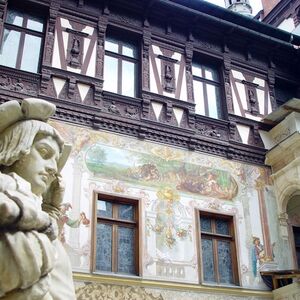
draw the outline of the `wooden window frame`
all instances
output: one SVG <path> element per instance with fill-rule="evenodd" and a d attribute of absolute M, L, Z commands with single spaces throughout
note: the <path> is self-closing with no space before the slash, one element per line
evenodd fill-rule
<path fill-rule="evenodd" d="M 238 267 L 237 251 L 236 246 L 237 248 L 235 225 L 234 216 L 207 211 L 200 210 L 196 209 L 196 214 L 197 236 L 197 243 L 199 246 L 198 257 L 200 266 L 199 271 L 200 280 L 202 284 L 211 284 L 231 286 L 235 287 L 240 285 Z M 232 270 L 233 283 L 224 283 L 220 282 L 220 277 L 218 269 L 217 240 L 225 240 L 230 242 L 231 248 Z M 211 238 L 213 241 L 213 252 L 214 267 L 215 277 L 216 281 L 212 282 L 204 281 L 203 269 L 202 264 L 203 259 L 202 250 L 202 236 Z M 215 228 L 215 220 L 224 220 L 229 221 L 229 235 L 225 235 L 216 233 Z M 212 232 L 201 232 L 201 216 L 209 217 L 213 219 L 212 226 Z"/>
<path fill-rule="evenodd" d="M 27 24 L 29 17 L 34 16 L 38 16 L 38 14 L 34 12 L 33 14 L 17 7 L 15 9 L 14 5 L 13 7 L 8 7 L 5 16 L 5 20 L 3 28 L 1 43 L 4 43 L 3 38 L 4 30 L 6 29 L 15 31 L 20 32 L 20 38 L 17 55 L 16 64 L 14 68 L 22 71 L 21 67 L 23 55 L 24 53 L 24 48 L 25 38 L 26 34 L 29 35 L 35 36 L 41 38 L 40 52 L 38 60 L 38 64 L 36 72 L 30 72 L 32 73 L 36 73 L 40 70 L 41 62 L 41 58 L 43 54 L 45 27 L 46 27 L 45 20 L 43 20 L 43 28 L 42 32 L 27 28 Z M 24 12 L 22 25 L 15 25 L 7 22 L 7 18 L 8 12 L 11 10 L 18 12 Z"/>
<path fill-rule="evenodd" d="M 125 39 L 120 37 L 120 34 L 107 34 L 106 36 L 106 40 L 112 39 L 118 46 L 118 53 L 105 49 L 104 63 L 105 65 L 105 57 L 107 56 L 115 58 L 118 60 L 117 66 L 117 94 L 127 96 L 122 93 L 122 75 L 123 69 L 122 62 L 125 61 L 129 62 L 134 63 L 135 68 L 134 77 L 134 98 L 138 96 L 138 85 L 139 63 L 139 49 L 137 43 L 133 40 L 135 39 L 130 38 L 126 41 Z M 130 57 L 122 54 L 122 45 L 127 43 L 135 47 L 136 53 L 136 57 Z M 104 75 L 104 81 L 105 79 L 105 73 Z"/>
<path fill-rule="evenodd" d="M 127 198 L 109 194 L 98 192 L 94 192 L 93 214 L 94 212 L 93 220 L 94 222 L 92 232 L 93 239 L 92 240 L 92 251 L 91 272 L 123 275 L 128 276 L 140 276 L 141 265 L 140 264 L 140 247 L 141 241 L 140 232 L 141 232 L 139 219 L 140 213 L 140 203 L 138 199 Z M 124 273 L 118 272 L 117 268 L 118 266 L 118 244 L 117 237 L 118 239 L 117 230 L 118 225 L 119 226 L 135 228 L 135 246 L 134 250 L 135 272 L 134 274 Z M 97 231 L 96 227 L 98 223 L 107 224 L 112 225 L 112 272 L 97 270 L 96 267 L 97 235 Z M 117 206 L 120 204 L 129 204 L 134 206 L 134 221 L 125 220 L 117 218 Z M 113 218 L 105 217 L 101 217 L 97 216 L 97 203 L 98 199 L 112 203 L 113 207 Z"/>
<path fill-rule="evenodd" d="M 217 119 L 222 119 L 224 114 L 223 112 L 221 100 L 222 96 L 221 91 L 222 86 L 221 83 L 221 75 L 218 66 L 216 66 L 216 64 L 208 62 L 208 63 L 203 64 L 201 63 L 201 59 L 195 59 L 197 60 L 193 61 L 192 65 L 196 65 L 201 66 L 201 70 L 202 76 L 199 76 L 192 74 L 193 79 L 193 83 L 195 81 L 201 82 L 203 85 L 203 97 L 204 101 L 205 115 L 203 116 L 211 117 L 209 114 L 209 101 L 207 93 L 207 84 L 208 84 L 212 85 L 218 89 L 219 95 L 219 99 L 218 99 L 220 103 L 217 103 L 219 110 Z M 205 76 L 204 67 L 209 67 L 214 70 L 214 72 L 218 75 L 219 79 L 218 81 L 209 79 L 208 80 Z M 194 94 L 196 92 L 193 88 Z"/>

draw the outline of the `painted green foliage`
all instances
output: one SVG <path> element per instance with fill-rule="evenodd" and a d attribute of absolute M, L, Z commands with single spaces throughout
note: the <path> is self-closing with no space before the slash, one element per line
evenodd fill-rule
<path fill-rule="evenodd" d="M 175 187 L 178 191 L 198 194 L 227 200 L 231 200 L 237 195 L 237 184 L 233 177 L 227 171 L 206 167 L 199 165 L 184 162 L 177 159 L 170 159 L 153 154 L 149 154 L 141 153 L 129 150 L 125 150 L 100 144 L 93 144 L 86 152 L 85 162 L 88 169 L 96 175 L 100 175 L 110 179 L 115 179 L 135 183 L 146 186 L 161 187 L 163 182 L 163 184 Z"/>

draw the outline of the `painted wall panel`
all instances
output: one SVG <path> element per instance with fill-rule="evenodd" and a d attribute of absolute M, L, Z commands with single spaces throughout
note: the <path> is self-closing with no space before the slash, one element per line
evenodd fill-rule
<path fill-rule="evenodd" d="M 233 215 L 235 220 L 238 260 L 242 287 L 266 289 L 259 275 L 259 270 L 264 258 L 264 253 L 259 247 L 270 241 L 275 240 L 263 232 L 260 210 L 265 201 L 261 196 L 257 186 L 264 186 L 267 200 L 276 202 L 266 179 L 268 175 L 268 169 L 236 162 L 216 157 L 110 133 L 52 121 L 53 126 L 57 128 L 65 140 L 73 144 L 73 150 L 63 174 L 67 182 L 67 191 L 64 202 L 72 204 L 65 216 L 75 221 L 84 215 L 91 222 L 73 222 L 73 226 L 64 223 L 65 232 L 64 236 L 65 246 L 71 258 L 74 270 L 89 272 L 91 265 L 91 235 L 94 224 L 92 208 L 94 191 L 138 199 L 142 207 L 142 273 L 143 278 L 191 283 L 199 283 L 198 268 L 202 265 L 198 260 L 197 229 L 195 225 L 195 210 L 202 210 Z M 284 247 L 282 242 L 278 237 L 274 249 Z M 258 248 L 253 242 L 255 236 L 261 241 Z M 261 256 L 257 257 L 253 253 L 257 253 Z"/>

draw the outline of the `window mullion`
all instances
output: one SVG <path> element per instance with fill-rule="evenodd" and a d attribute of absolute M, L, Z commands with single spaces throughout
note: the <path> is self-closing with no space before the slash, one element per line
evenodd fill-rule
<path fill-rule="evenodd" d="M 16 67 L 18 69 L 22 68 L 21 67 L 22 58 L 24 49 L 25 36 L 26 36 L 25 32 L 21 31 L 20 40 L 20 42 L 17 56 Z"/>
<path fill-rule="evenodd" d="M 207 84 L 203 82 L 203 97 L 204 101 L 205 115 L 208 116 L 209 116 L 209 106 L 208 101 L 209 101 L 207 93 Z"/>

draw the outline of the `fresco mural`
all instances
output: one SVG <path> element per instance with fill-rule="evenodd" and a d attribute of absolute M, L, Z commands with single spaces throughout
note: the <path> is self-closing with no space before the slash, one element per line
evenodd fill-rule
<path fill-rule="evenodd" d="M 269 188 L 269 169 L 252 165 L 248 165 L 216 157 L 120 135 L 76 126 L 65 123 L 52 121 L 52 125 L 60 132 L 64 139 L 73 144 L 72 152 L 63 174 L 67 181 L 67 193 L 65 203 L 69 203 L 72 207 L 67 213 L 67 217 L 74 221 L 76 226 L 65 225 L 64 237 L 75 270 L 82 272 L 91 272 L 91 248 L 93 221 L 91 216 L 95 192 L 119 195 L 141 200 L 142 248 L 142 274 L 145 279 L 176 281 L 199 284 L 197 232 L 195 225 L 195 210 L 202 210 L 233 215 L 236 222 L 238 263 L 241 276 L 241 286 L 250 288 L 267 289 L 260 277 L 259 270 L 261 266 L 260 251 L 255 251 L 254 237 L 259 238 L 259 244 L 268 250 L 276 240 L 275 252 L 283 247 L 282 242 L 269 236 L 262 224 L 263 210 L 266 201 L 274 203 L 274 195 Z"/>
<path fill-rule="evenodd" d="M 227 200 L 231 200 L 237 195 L 237 183 L 227 171 L 195 165 L 178 160 L 176 156 L 168 156 L 162 157 L 161 153 L 154 151 L 150 154 L 141 153 L 139 152 L 126 150 L 99 144 L 94 144 L 87 149 L 85 159 L 86 165 L 89 171 L 93 172 L 95 176 L 101 175 L 106 178 L 127 181 L 137 184 L 147 186 L 157 187 L 161 186 L 162 182 L 166 185 L 173 186 L 178 190 L 184 192 L 188 192 Z"/>

